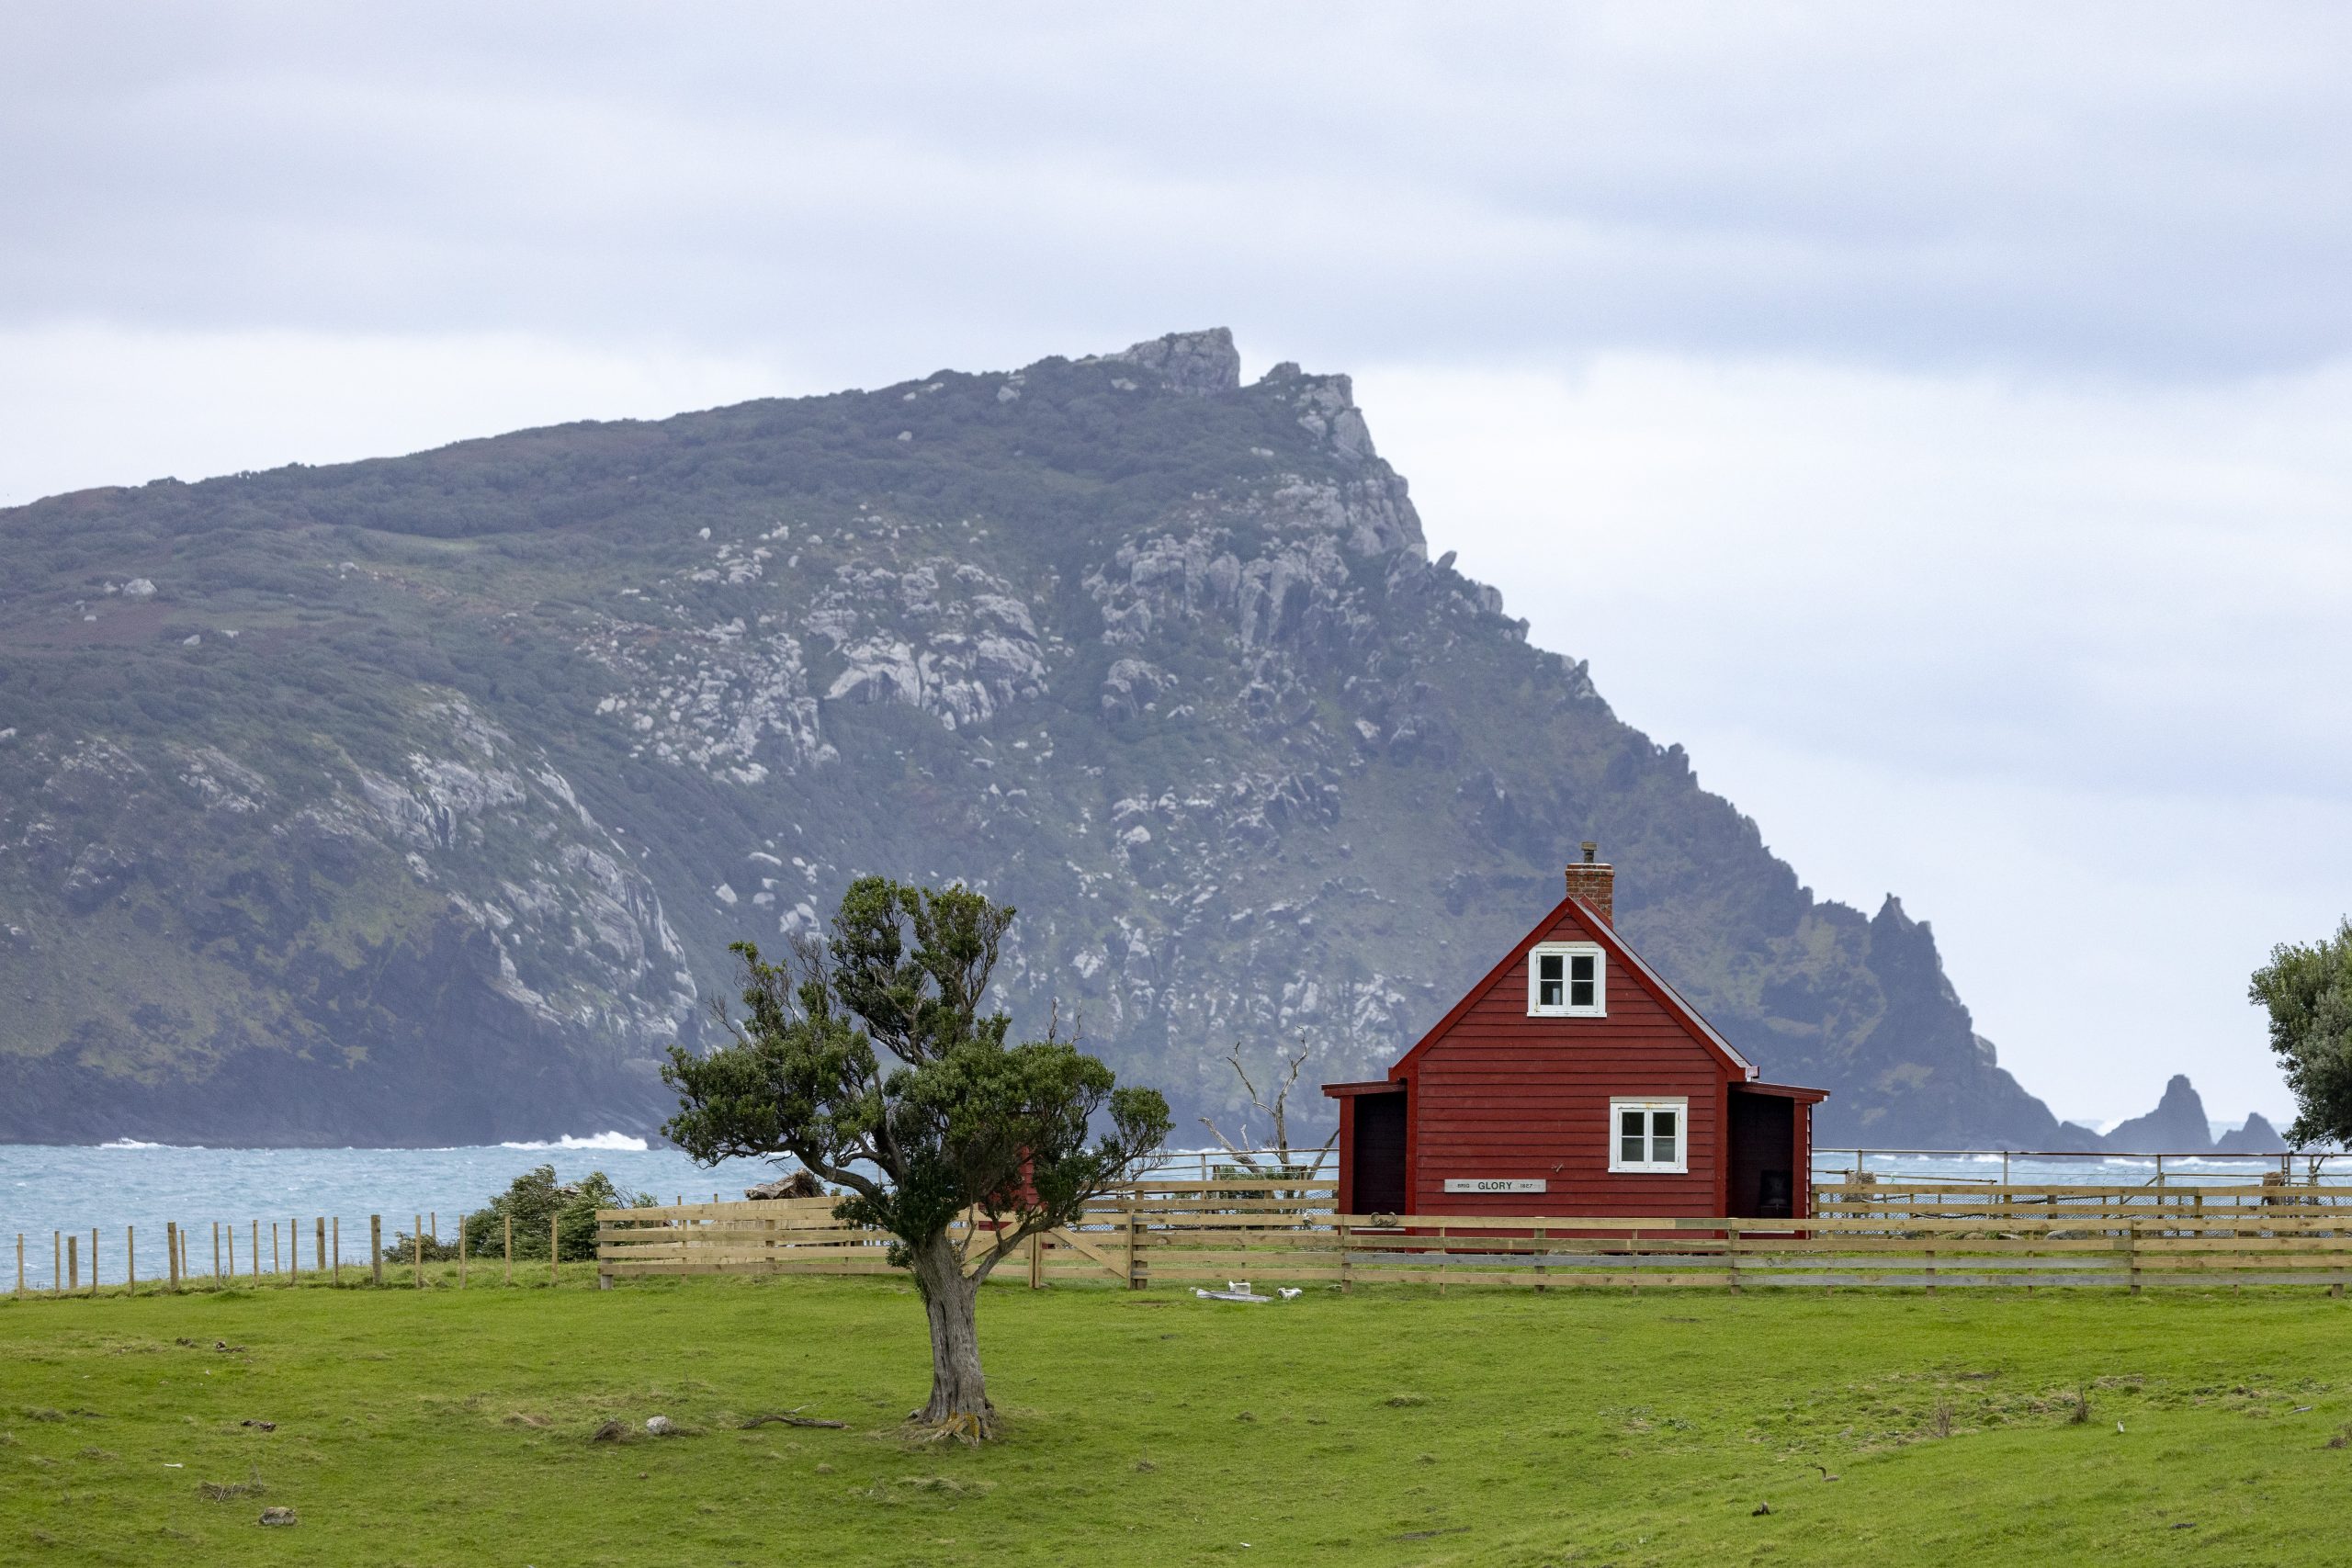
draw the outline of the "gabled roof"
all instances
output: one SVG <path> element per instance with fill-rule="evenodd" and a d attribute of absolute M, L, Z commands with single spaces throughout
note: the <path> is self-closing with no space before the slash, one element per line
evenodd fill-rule
<path fill-rule="evenodd" d="M 1565 915 L 1574 914 L 1592 940 L 1619 963 L 1691 1037 L 1715 1052 L 1738 1080 L 1756 1080 L 1761 1073 L 1635 952 L 1616 936 L 1609 922 L 1584 900 L 1569 895 L 1544 917 L 1524 937 L 1389 1069 L 1390 1079 L 1400 1077 L 1416 1057 L 1445 1033 L 1514 968 L 1532 946 L 1544 938 Z"/>

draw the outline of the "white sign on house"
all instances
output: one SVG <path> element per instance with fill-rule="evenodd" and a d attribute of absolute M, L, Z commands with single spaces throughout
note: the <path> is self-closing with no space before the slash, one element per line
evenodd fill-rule
<path fill-rule="evenodd" d="M 1442 1189 L 1448 1193 L 1542 1193 L 1547 1191 L 1547 1182 L 1542 1179 L 1446 1179 Z"/>

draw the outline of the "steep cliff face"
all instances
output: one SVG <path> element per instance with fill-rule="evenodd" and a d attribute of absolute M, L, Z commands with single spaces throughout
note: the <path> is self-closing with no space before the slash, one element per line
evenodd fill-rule
<path fill-rule="evenodd" d="M 1496 591 L 1430 560 L 1406 483 L 1377 454 L 1347 378 L 1283 366 L 1246 388 L 1224 333 L 1177 334 L 1112 355 L 633 423 L 533 431 L 396 460 L 60 497 L 0 515 L 16 577 L 0 591 L 0 993 L 27 998 L 0 1032 L 0 1136 L 442 1139 L 658 1121 L 652 1059 L 729 980 L 724 943 L 810 927 L 856 872 L 969 880 L 1023 910 L 999 978 L 1022 1024 L 1057 1004 L 1121 1069 L 1163 1086 L 1185 1113 L 1232 1108 L 1225 1052 L 1309 1051 L 1309 1075 L 1356 1077 L 1383 1068 L 1558 895 L 1559 866 L 1579 839 L 1599 839 L 1619 867 L 1626 933 L 1773 1076 L 1831 1087 L 1826 1141 L 2052 1143 L 2067 1135 L 1994 1061 L 1942 975 L 1930 933 L 1892 900 L 1875 918 L 1815 899 L 1730 804 L 1700 789 L 1679 747 L 1658 747 L 1611 714 L 1579 663 L 1530 647 Z"/>
<path fill-rule="evenodd" d="M 502 1134 L 538 1123 L 550 1109 L 593 1119 L 605 1100 L 639 1090 L 651 1059 L 694 1019 L 695 982 L 652 885 L 544 753 L 521 748 L 457 694 L 421 699 L 393 727 L 324 744 L 301 735 L 240 748 L 245 761 L 201 739 L 19 736 L 1 761 L 0 831 L 19 870 L 7 932 L 15 1049 L 0 1056 L 0 1129 L 19 1139 L 224 1130 L 277 1142 L 334 1138 L 359 1122 L 405 1141 Z"/>

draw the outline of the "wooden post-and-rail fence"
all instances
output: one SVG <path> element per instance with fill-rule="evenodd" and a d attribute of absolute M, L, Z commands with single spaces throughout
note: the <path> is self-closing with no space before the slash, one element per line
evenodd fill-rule
<path fill-rule="evenodd" d="M 2289 1182 L 2006 1187 L 1878 1179 L 1816 1184 L 1809 1219 L 1340 1214 L 1329 1180 L 1227 1178 L 1152 1180 L 1106 1195 L 1069 1225 L 1036 1235 L 1011 1259 L 1034 1289 L 1067 1280 L 1213 1285 L 1428 1283 L 1438 1286 L 1782 1288 L 2111 1287 L 2134 1292 L 2173 1285 L 2310 1285 L 2340 1296 L 2352 1275 L 2352 1188 Z M 838 1223 L 831 1198 L 755 1201 L 602 1211 L 595 1216 L 598 1283 L 641 1276 L 748 1273 L 888 1274 L 887 1235 Z M 311 1280 L 302 1280 L 299 1222 L 273 1239 L 275 1271 L 265 1280 L 257 1220 L 247 1225 L 246 1258 L 238 1259 L 236 1225 L 213 1223 L 209 1274 L 196 1271 L 190 1228 L 175 1221 L 163 1226 L 164 1263 L 141 1280 L 137 1229 L 125 1230 L 119 1277 L 105 1288 L 179 1292 L 273 1282 L 345 1285 L 339 1217 L 313 1218 Z M 53 1232 L 50 1294 L 95 1293 L 101 1288 L 101 1234 Z M 423 1247 L 438 1217 L 418 1215 L 403 1285 L 470 1285 L 463 1217 L 454 1269 L 427 1272 Z M 367 1284 L 386 1285 L 382 1216 L 369 1215 Z M 503 1219 L 501 1284 L 515 1284 L 514 1224 Z M 549 1221 L 549 1284 L 560 1282 L 560 1222 Z M 28 1294 L 26 1235 L 16 1235 L 16 1293 Z M 974 1214 L 963 1222 L 976 1241 L 988 1222 Z"/>
<path fill-rule="evenodd" d="M 1040 1234 L 1022 1258 L 1032 1288 L 1063 1279 L 1223 1285 L 1244 1278 L 1258 1285 L 1425 1282 L 1438 1286 L 1770 1288 L 2112 1287 L 2134 1292 L 2168 1285 L 2316 1285 L 2339 1297 L 2352 1273 L 2352 1188 L 2262 1185 L 1986 1189 L 1977 1184 L 1823 1184 L 1813 1190 L 1815 1216 L 1802 1221 L 1731 1217 L 1351 1215 L 1336 1213 L 1331 1181 L 1222 1179 L 1148 1182 L 1103 1198 L 1070 1226 Z M 831 1200 L 798 1199 L 600 1211 L 597 1267 L 604 1279 L 709 1273 L 887 1273 L 887 1235 L 837 1223 Z M 966 1216 L 967 1235 L 985 1220 Z"/>
<path fill-rule="evenodd" d="M 199 1275 L 190 1258 L 194 1231 L 175 1220 L 164 1224 L 164 1265 L 142 1280 L 139 1271 L 138 1227 L 125 1227 L 121 1275 L 106 1284 L 108 1292 L 218 1290 L 231 1287 L 325 1282 L 338 1288 L 345 1284 L 340 1216 L 313 1216 L 311 1261 L 306 1281 L 300 1254 L 302 1225 L 298 1219 L 271 1224 L 268 1269 L 265 1274 L 259 1220 L 248 1223 L 245 1260 L 240 1264 L 236 1224 L 211 1221 L 210 1272 Z M 98 1294 L 101 1287 L 100 1231 L 92 1230 L 85 1240 L 80 1232 L 52 1231 L 52 1266 L 46 1288 L 28 1284 L 26 1233 L 15 1235 L 15 1296 Z M 418 1288 L 452 1280 L 427 1273 L 424 1249 L 429 1240 L 437 1252 L 437 1215 L 419 1214 L 411 1242 L 412 1283 Z M 386 1257 L 381 1214 L 369 1215 L 366 1284 L 384 1286 Z M 462 1213 L 458 1220 L 454 1286 L 462 1290 L 469 1284 L 469 1248 Z M 549 1286 L 561 1284 L 560 1216 L 549 1219 Z M 514 1230 L 512 1217 L 503 1219 L 503 1285 L 514 1285 Z"/>

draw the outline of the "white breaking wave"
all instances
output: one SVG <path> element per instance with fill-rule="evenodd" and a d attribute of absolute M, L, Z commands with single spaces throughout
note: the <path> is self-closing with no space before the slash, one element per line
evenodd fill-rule
<path fill-rule="evenodd" d="M 104 1149 L 153 1149 L 167 1146 L 157 1143 L 145 1142 L 125 1137 L 96 1145 Z"/>
<path fill-rule="evenodd" d="M 594 1150 L 637 1152 L 647 1152 L 650 1146 L 645 1139 L 611 1130 L 582 1138 L 567 1134 L 555 1141 L 504 1142 L 500 1145 L 502 1148 L 530 1151 L 544 1150 Z"/>

